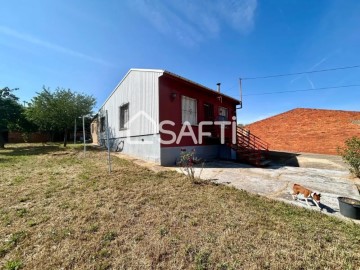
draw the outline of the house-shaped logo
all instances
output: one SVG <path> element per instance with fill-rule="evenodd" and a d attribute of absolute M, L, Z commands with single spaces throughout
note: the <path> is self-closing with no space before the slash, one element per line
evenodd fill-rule
<path fill-rule="evenodd" d="M 136 131 L 140 129 L 141 125 L 145 125 L 146 122 L 150 129 L 149 135 L 153 135 L 154 139 L 156 136 L 158 127 L 158 123 L 148 114 L 144 111 L 140 110 L 142 111 L 137 112 L 134 116 L 132 116 L 126 124 L 127 128 L 125 132 L 125 137 L 129 138 L 128 144 L 152 144 L 156 141 L 154 140 L 147 140 L 144 138 L 149 136 L 148 135 L 143 138 L 140 140 L 136 139 L 132 139 L 133 138 L 140 137 L 142 136 L 136 136 Z"/>

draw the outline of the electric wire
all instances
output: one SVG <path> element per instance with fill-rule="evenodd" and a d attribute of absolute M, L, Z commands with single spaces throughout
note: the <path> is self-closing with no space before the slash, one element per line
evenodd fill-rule
<path fill-rule="evenodd" d="M 249 94 L 245 94 L 242 96 L 253 96 L 264 95 L 277 94 L 286 93 L 297 92 L 314 91 L 330 89 L 346 88 L 355 87 L 359 87 L 360 85 L 360 84 L 354 84 L 350 85 L 346 85 L 329 87 L 313 88 L 308 89 L 290 90 L 279 91 L 269 92 L 259 93 Z"/>
<path fill-rule="evenodd" d="M 348 69 L 359 68 L 360 66 L 360 65 L 356 65 L 352 66 L 349 66 L 341 67 L 326 69 L 309 71 L 293 73 L 280 74 L 274 75 L 265 76 L 251 77 L 239 78 L 242 80 L 247 80 L 264 79 L 278 77 L 290 76 L 306 74 L 315 73 L 326 72 L 331 71 Z"/>

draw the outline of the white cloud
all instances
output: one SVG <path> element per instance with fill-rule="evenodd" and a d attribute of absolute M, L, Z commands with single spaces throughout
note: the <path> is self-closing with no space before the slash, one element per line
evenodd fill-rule
<path fill-rule="evenodd" d="M 241 1 L 231 0 L 226 1 L 219 1 L 218 5 L 223 18 L 227 19 L 229 24 L 234 28 L 242 32 L 248 32 L 252 30 L 254 22 L 254 15 L 257 5 L 257 0 L 245 0 Z"/>
<path fill-rule="evenodd" d="M 308 75 L 306 75 L 306 78 L 310 85 L 313 90 L 315 88 L 314 84 Z"/>
<path fill-rule="evenodd" d="M 248 33 L 253 29 L 254 23 L 254 15 L 257 5 L 257 0 L 225 0 L 203 1 L 178 0 L 170 1 L 162 1 L 130 0 L 129 5 L 144 17 L 161 33 L 168 36 L 176 38 L 186 45 L 191 46 L 197 44 L 210 38 L 214 38 L 218 36 L 223 26 L 227 25 L 241 33 Z"/>
<path fill-rule="evenodd" d="M 320 65 L 329 59 L 327 58 L 329 57 L 325 57 L 323 58 L 317 63 L 313 65 L 310 69 L 310 71 L 311 71 L 316 68 L 316 67 Z"/>
<path fill-rule="evenodd" d="M 290 81 L 290 85 L 291 84 L 300 79 L 306 77 L 307 80 L 310 84 L 312 88 L 314 88 L 314 84 L 313 83 L 308 76 L 309 75 L 303 74 L 301 75 L 300 75 Z M 306 71 L 312 71 L 317 67 L 321 65 L 328 60 L 329 57 L 325 57 L 320 60 L 320 61 L 315 64 L 309 69 Z"/>
<path fill-rule="evenodd" d="M 113 65 L 101 59 L 90 56 L 61 46 L 38 38 L 28 34 L 22 33 L 19 32 L 10 28 L 3 26 L 0 25 L 0 34 L 6 35 L 15 38 L 19 39 L 23 41 L 37 45 L 45 48 L 65 54 L 76 57 L 99 64 L 107 66 L 111 66 Z"/>

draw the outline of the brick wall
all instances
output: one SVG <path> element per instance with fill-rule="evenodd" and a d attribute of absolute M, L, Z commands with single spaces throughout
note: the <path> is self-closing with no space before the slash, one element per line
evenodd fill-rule
<path fill-rule="evenodd" d="M 31 133 L 28 135 L 28 139 L 27 142 L 32 143 L 36 143 L 45 142 L 48 140 L 48 136 L 45 134 L 44 134 L 37 132 L 33 132 L 35 133 Z M 9 132 L 8 135 L 8 143 L 21 143 L 25 142 L 24 139 L 24 138 L 21 132 Z"/>
<path fill-rule="evenodd" d="M 297 152 L 303 152 L 327 154 L 337 154 L 337 146 L 344 146 L 344 140 L 353 136 L 360 136 L 360 112 L 331 110 L 311 109 L 306 109 L 299 108 L 262 120 L 246 126 L 253 134 L 268 142 L 271 150 L 279 150 Z"/>

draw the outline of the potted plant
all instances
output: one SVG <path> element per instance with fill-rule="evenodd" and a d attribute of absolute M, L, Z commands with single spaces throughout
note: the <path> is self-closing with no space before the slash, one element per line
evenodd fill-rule
<path fill-rule="evenodd" d="M 360 219 L 360 201 L 351 198 L 343 197 L 338 197 L 340 212 L 342 215 L 353 219 Z"/>

